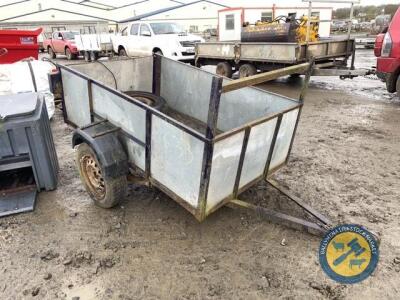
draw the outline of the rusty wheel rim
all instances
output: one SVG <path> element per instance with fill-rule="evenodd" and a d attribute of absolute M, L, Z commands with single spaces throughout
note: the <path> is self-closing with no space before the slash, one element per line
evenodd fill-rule
<path fill-rule="evenodd" d="M 92 194 L 98 199 L 103 199 L 105 196 L 106 190 L 103 176 L 100 167 L 94 157 L 90 155 L 86 155 L 81 158 L 80 162 L 82 171 L 85 178 L 85 180 Z"/>

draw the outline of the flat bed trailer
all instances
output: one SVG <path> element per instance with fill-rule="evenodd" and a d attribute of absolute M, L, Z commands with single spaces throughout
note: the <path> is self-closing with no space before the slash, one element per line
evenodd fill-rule
<path fill-rule="evenodd" d="M 301 64 L 313 60 L 313 69 L 311 75 L 320 76 L 339 76 L 343 79 L 366 75 L 373 74 L 375 70 L 365 69 L 355 69 L 354 65 L 355 57 L 356 43 L 355 39 L 350 37 L 354 6 L 354 3 L 359 3 L 359 0 L 303 0 L 303 2 L 308 2 L 307 31 L 305 42 L 289 43 L 260 42 L 254 43 L 235 41 L 212 42 L 196 44 L 195 53 L 195 63 L 198 68 L 204 65 L 217 65 L 217 74 L 231 78 L 234 72 L 239 71 L 239 78 L 253 76 L 260 72 L 266 72 Z M 310 41 L 310 27 L 312 22 L 330 22 L 333 20 L 319 20 L 315 21 L 311 20 L 312 16 L 312 2 L 333 3 L 347 3 L 351 4 L 348 25 L 347 36 L 344 38 L 322 38 L 318 41 L 314 42 Z M 303 75 L 306 73 L 293 73 L 291 75 Z M 350 66 L 348 68 L 348 60 L 351 58 Z"/>
<path fill-rule="evenodd" d="M 354 39 L 327 39 L 316 42 L 304 43 L 253 43 L 231 42 L 213 42 L 196 44 L 195 53 L 195 62 L 197 67 L 208 65 L 216 65 L 218 74 L 231 78 L 234 71 L 239 71 L 239 77 L 245 77 L 254 75 L 259 71 L 264 72 L 300 64 L 313 59 L 315 63 L 312 75 L 321 76 L 330 76 L 353 77 L 370 74 L 371 70 L 361 69 L 355 70 L 354 65 L 356 44 Z M 350 68 L 347 67 L 349 58 L 351 59 Z"/>

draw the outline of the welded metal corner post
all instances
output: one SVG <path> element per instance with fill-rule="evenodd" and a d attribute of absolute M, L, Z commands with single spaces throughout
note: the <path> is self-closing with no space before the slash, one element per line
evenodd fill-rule
<path fill-rule="evenodd" d="M 146 120 L 145 149 L 145 178 L 148 180 L 151 174 L 151 143 L 152 121 L 152 114 L 151 110 L 147 109 L 146 112 Z M 158 55 L 154 54 L 153 57 L 153 63 L 152 86 L 152 93 L 160 97 L 161 75 L 161 61 L 162 57 Z"/>
<path fill-rule="evenodd" d="M 160 96 L 161 76 L 161 62 L 162 58 L 160 55 L 154 54 L 153 57 L 153 67 L 152 86 L 152 93 L 158 96 Z"/>
<path fill-rule="evenodd" d="M 214 76 L 212 80 L 211 87 L 209 106 L 207 122 L 206 135 L 207 141 L 205 142 L 204 149 L 202 165 L 201 179 L 200 183 L 199 200 L 199 205 L 197 217 L 198 220 L 201 221 L 206 217 L 206 207 L 208 190 L 210 178 L 214 146 L 214 142 L 213 140 L 216 135 L 218 117 L 221 94 L 222 94 L 222 88 L 223 78 Z"/>
<path fill-rule="evenodd" d="M 240 154 L 239 162 L 236 175 L 233 192 L 233 197 L 237 199 L 239 187 L 241 175 L 243 167 L 245 156 L 247 148 L 248 142 L 250 135 L 251 127 L 247 127 L 245 130 L 244 135 L 244 137 Z"/>
<path fill-rule="evenodd" d="M 62 79 L 62 73 L 61 69 L 57 64 L 56 66 L 59 78 L 60 87 L 61 91 L 60 90 L 62 109 L 63 119 L 65 123 L 68 123 L 68 116 L 65 102 L 64 91 Z"/>
<path fill-rule="evenodd" d="M 269 168 L 270 170 L 270 165 L 272 158 L 276 142 L 280 128 L 283 116 L 283 114 L 279 114 L 278 118 L 276 123 L 274 132 L 270 147 L 263 173 L 263 178 L 266 180 L 268 176 Z"/>
<path fill-rule="evenodd" d="M 92 80 L 90 79 L 87 80 L 88 98 L 89 103 L 90 117 L 91 123 L 95 122 L 94 121 L 94 115 L 93 102 L 92 85 Z"/>

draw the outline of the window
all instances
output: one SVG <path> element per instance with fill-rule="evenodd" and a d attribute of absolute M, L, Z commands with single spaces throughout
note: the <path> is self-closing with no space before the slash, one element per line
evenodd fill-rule
<path fill-rule="evenodd" d="M 196 25 L 190 25 L 189 30 L 190 33 L 195 33 L 200 32 L 198 30 L 198 26 Z"/>
<path fill-rule="evenodd" d="M 234 30 L 234 14 L 228 14 L 230 15 L 226 15 L 225 29 L 228 30 Z"/>
<path fill-rule="evenodd" d="M 178 34 L 184 32 L 183 28 L 179 25 L 175 23 L 165 22 L 161 22 L 163 23 L 156 22 L 158 23 L 150 23 L 150 25 L 154 34 Z"/>
<path fill-rule="evenodd" d="M 261 15 L 261 22 L 271 22 L 272 20 L 272 12 L 262 12 Z"/>
<path fill-rule="evenodd" d="M 52 32 L 59 31 L 65 31 L 66 29 L 66 27 L 65 26 L 61 26 L 59 27 L 50 27 L 52 28 Z"/>
<path fill-rule="evenodd" d="M 123 36 L 127 36 L 127 28 L 126 26 L 123 30 L 122 28 L 121 35 Z"/>
<path fill-rule="evenodd" d="M 313 17 L 315 17 L 319 19 L 320 15 L 320 12 L 312 12 L 311 15 Z"/>
<path fill-rule="evenodd" d="M 81 30 L 82 33 L 87 34 L 92 34 L 96 33 L 96 29 L 95 26 L 85 25 L 84 27 L 83 25 L 83 30 Z"/>
<path fill-rule="evenodd" d="M 151 36 L 151 33 L 149 27 L 145 24 L 141 24 L 140 29 L 140 35 L 143 36 Z"/>
<path fill-rule="evenodd" d="M 132 24 L 131 28 L 130 35 L 137 35 L 138 33 L 139 28 L 139 24 Z"/>

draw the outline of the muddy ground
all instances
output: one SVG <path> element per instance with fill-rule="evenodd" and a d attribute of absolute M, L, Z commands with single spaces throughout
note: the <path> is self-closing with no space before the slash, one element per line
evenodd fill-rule
<path fill-rule="evenodd" d="M 60 164 L 60 177 L 58 190 L 40 193 L 34 212 L 0 219 L 0 299 L 85 299 L 362 299 L 400 299 L 400 212 L 399 208 L 400 186 L 400 100 L 384 92 L 383 84 L 375 80 L 360 78 L 352 82 L 314 78 L 307 96 L 289 164 L 274 177 L 337 223 L 360 223 L 381 235 L 380 259 L 377 269 L 371 277 L 361 283 L 353 285 L 341 285 L 327 278 L 319 265 L 317 254 L 320 239 L 305 232 L 292 229 L 262 220 L 250 212 L 222 208 L 200 224 L 187 211 L 156 189 L 131 186 L 129 197 L 118 207 L 108 210 L 95 207 L 81 184 L 74 162 L 74 153 L 70 146 L 72 129 L 63 123 L 59 109 L 51 122 Z M 243 194 L 242 198 L 252 202 L 276 207 L 294 214 L 301 215 L 288 201 L 262 183 Z M 300 82 L 284 79 L 262 87 L 290 96 L 298 95 Z M 363 64 L 371 55 L 371 51 L 365 51 L 360 56 Z"/>

